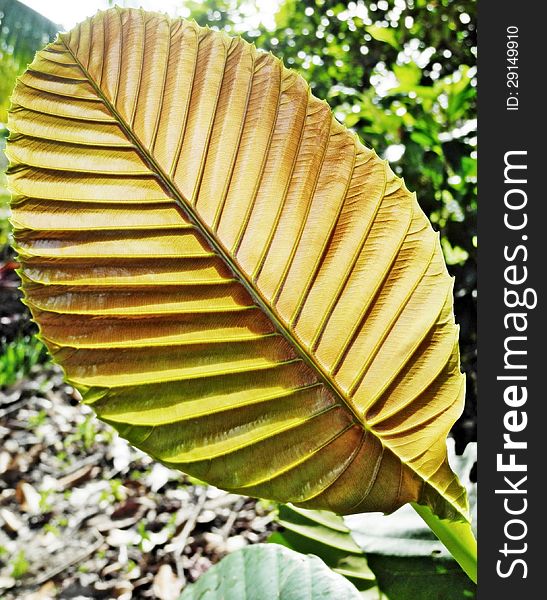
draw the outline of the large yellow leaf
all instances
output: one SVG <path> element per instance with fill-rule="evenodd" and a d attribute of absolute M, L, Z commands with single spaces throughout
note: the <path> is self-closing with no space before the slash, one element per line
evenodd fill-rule
<path fill-rule="evenodd" d="M 427 505 L 442 518 L 466 519 L 466 494 L 447 464 L 445 435 L 462 410 L 464 382 L 461 374 L 452 305 L 452 288 L 437 238 L 414 197 L 378 156 L 332 118 L 328 105 L 312 96 L 304 80 L 273 57 L 242 41 L 185 21 L 140 11 L 114 9 L 94 16 L 40 52 L 14 90 L 9 149 L 14 228 L 25 296 L 50 351 L 101 418 L 117 427 L 130 441 L 161 461 L 228 490 L 344 513 L 378 510 L 389 512 L 410 501 Z"/>

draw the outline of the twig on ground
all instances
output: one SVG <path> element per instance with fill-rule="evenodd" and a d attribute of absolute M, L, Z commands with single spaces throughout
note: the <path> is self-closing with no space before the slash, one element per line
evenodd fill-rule
<path fill-rule="evenodd" d="M 94 534 L 96 539 L 92 544 L 88 546 L 81 552 L 75 555 L 63 564 L 51 569 L 27 585 L 34 586 L 40 585 L 53 578 L 72 566 L 81 562 L 86 558 L 98 550 L 104 544 L 104 537 L 99 532 L 95 531 Z"/>
<path fill-rule="evenodd" d="M 179 535 L 172 539 L 170 546 L 175 560 L 177 571 L 177 576 L 184 584 L 186 580 L 181 558 L 189 537 L 194 529 L 198 518 L 204 506 L 206 499 L 206 489 L 201 489 L 194 509 L 185 524 Z"/>
<path fill-rule="evenodd" d="M 221 534 L 225 542 L 228 537 L 237 517 L 239 512 L 242 508 L 245 502 L 245 498 L 238 498 L 236 502 L 235 502 L 227 519 L 221 530 Z"/>

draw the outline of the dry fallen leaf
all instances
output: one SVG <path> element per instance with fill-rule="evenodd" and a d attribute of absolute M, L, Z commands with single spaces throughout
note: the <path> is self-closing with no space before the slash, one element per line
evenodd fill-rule
<path fill-rule="evenodd" d="M 3 451 L 1 452 L 0 453 L 0 474 L 4 473 L 7 470 L 11 460 L 11 456 L 8 452 L 4 451 Z"/>
<path fill-rule="evenodd" d="M 32 514 L 40 514 L 40 502 L 41 496 L 32 485 L 26 482 L 21 481 L 17 484 L 16 491 L 16 498 L 20 505 L 23 511 Z"/>
<path fill-rule="evenodd" d="M 22 600 L 52 600 L 57 597 L 57 592 L 55 584 L 51 581 L 49 581 L 44 584 L 36 591 L 29 594 L 23 597 Z"/>
<path fill-rule="evenodd" d="M 16 582 L 14 578 L 12 577 L 4 576 L 0 576 L 0 590 L 4 589 L 8 589 L 13 588 Z"/>
<path fill-rule="evenodd" d="M 57 482 L 58 489 L 62 491 L 69 489 L 97 476 L 99 472 L 99 468 L 92 464 L 88 464 L 59 479 Z"/>
<path fill-rule="evenodd" d="M 17 533 L 23 527 L 22 523 L 16 515 L 10 511 L 4 508 L 0 508 L 0 517 L 1 523 L 3 520 L 3 525 L 5 529 L 12 533 Z"/>

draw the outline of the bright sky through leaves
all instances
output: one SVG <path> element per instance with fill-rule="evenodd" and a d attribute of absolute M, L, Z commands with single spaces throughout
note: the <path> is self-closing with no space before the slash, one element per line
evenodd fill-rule
<path fill-rule="evenodd" d="M 109 8 L 112 3 L 106 0 L 20 0 L 25 4 L 61 26 L 67 31 L 87 17 L 94 15 L 97 11 Z M 120 0 L 115 3 L 125 7 L 141 7 L 145 9 L 167 13 L 172 16 L 178 16 L 189 17 L 190 11 L 185 6 L 184 0 Z M 258 0 L 254 2 L 249 2 L 249 26 L 256 27 L 260 21 L 268 27 L 273 27 L 273 17 L 279 3 L 275 0 Z"/>

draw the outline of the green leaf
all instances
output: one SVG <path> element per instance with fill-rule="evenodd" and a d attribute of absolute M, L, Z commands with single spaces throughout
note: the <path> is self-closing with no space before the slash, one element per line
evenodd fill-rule
<path fill-rule="evenodd" d="M 400 45 L 397 39 L 397 34 L 395 30 L 390 28 L 377 26 L 378 25 L 370 25 L 365 28 L 366 30 L 375 40 L 387 43 L 397 50 L 400 49 Z"/>
<path fill-rule="evenodd" d="M 356 588 L 343 577 L 332 571 L 316 556 L 306 556 L 276 544 L 257 544 L 232 553 L 227 556 L 201 576 L 195 584 L 188 586 L 180 596 L 180 600 L 331 600 L 363 600 Z"/>
<path fill-rule="evenodd" d="M 400 89 L 406 89 L 411 90 L 419 84 L 422 74 L 421 70 L 414 62 L 402 65 L 393 65 L 393 71 L 400 85 Z"/>
<path fill-rule="evenodd" d="M 434 558 L 369 555 L 368 560 L 377 577 L 382 590 L 392 600 L 472 600 L 476 595 L 476 587 L 455 562 L 442 561 Z"/>
<path fill-rule="evenodd" d="M 427 149 L 431 148 L 432 146 L 436 144 L 436 140 L 427 132 L 421 131 L 413 131 L 410 135 L 411 139 L 421 146 Z"/>
<path fill-rule="evenodd" d="M 465 179 L 477 179 L 477 159 L 466 156 L 464 156 L 461 161 L 462 167 Z"/>
<path fill-rule="evenodd" d="M 459 246 L 452 246 L 447 238 L 442 238 L 441 243 L 445 259 L 448 265 L 455 265 L 457 264 L 462 265 L 465 263 L 469 256 L 468 252 L 464 249 Z"/>
<path fill-rule="evenodd" d="M 360 590 L 365 590 L 376 587 L 376 579 L 369 567 L 364 553 L 353 539 L 342 518 L 331 512 L 307 510 L 290 505 L 280 505 L 276 520 L 283 528 L 271 535 L 268 541 L 282 544 L 299 552 L 315 554 L 336 572 L 346 577 Z"/>

